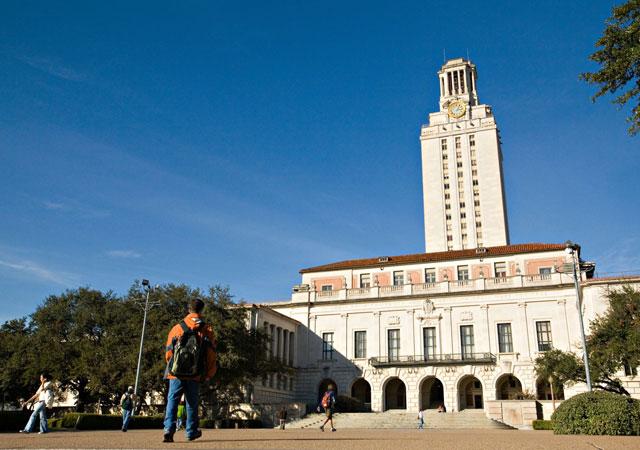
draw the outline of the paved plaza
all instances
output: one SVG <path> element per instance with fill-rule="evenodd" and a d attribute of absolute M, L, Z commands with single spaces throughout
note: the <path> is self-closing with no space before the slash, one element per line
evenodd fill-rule
<path fill-rule="evenodd" d="M 162 444 L 162 430 L 131 430 L 127 433 L 116 431 L 69 431 L 53 432 L 47 435 L 6 433 L 0 435 L 0 448 L 41 448 L 60 449 L 65 448 L 106 449 L 191 448 L 226 449 L 358 449 L 366 450 L 379 449 L 403 450 L 408 449 L 561 449 L 606 449 L 640 449 L 640 437 L 582 436 L 557 436 L 548 431 L 484 430 L 392 430 L 346 429 L 334 433 L 311 429 L 273 430 L 269 429 L 215 430 L 203 430 L 203 437 L 197 441 L 187 442 L 182 433 L 176 435 L 176 442 L 172 444 Z"/>

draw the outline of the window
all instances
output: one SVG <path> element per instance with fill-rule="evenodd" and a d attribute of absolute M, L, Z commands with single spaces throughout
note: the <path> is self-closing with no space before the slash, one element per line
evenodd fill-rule
<path fill-rule="evenodd" d="M 497 278 L 506 277 L 507 275 L 506 267 L 506 263 L 504 262 L 496 262 L 494 265 L 495 277 Z"/>
<path fill-rule="evenodd" d="M 453 237 L 451 235 L 447 235 L 447 241 L 452 241 L 453 239 Z"/>
<path fill-rule="evenodd" d="M 461 222 L 461 229 L 465 229 L 467 228 L 467 224 L 463 222 L 462 224 Z"/>
<path fill-rule="evenodd" d="M 465 202 L 460 202 L 460 204 L 459 204 L 461 209 L 464 208 L 465 208 Z"/>
<path fill-rule="evenodd" d="M 321 291 L 325 292 L 332 291 L 333 289 L 333 285 L 322 285 L 321 287 Z"/>
<path fill-rule="evenodd" d="M 481 217 L 480 211 L 478 210 L 476 211 L 475 212 L 475 217 Z"/>
<path fill-rule="evenodd" d="M 470 154 L 471 158 L 475 159 L 476 157 L 476 153 L 475 149 L 471 149 Z"/>
<path fill-rule="evenodd" d="M 452 219 L 452 218 L 450 214 L 446 214 L 446 220 L 449 221 Z"/>
<path fill-rule="evenodd" d="M 448 203 L 445 204 L 445 209 L 448 210 L 452 209 L 451 208 L 451 205 Z"/>
<path fill-rule="evenodd" d="M 450 188 L 450 185 L 447 183 L 444 184 L 444 189 L 446 190 Z"/>
<path fill-rule="evenodd" d="M 452 231 L 452 226 L 451 224 L 447 224 L 446 226 L 446 230 L 448 231 Z"/>
<path fill-rule="evenodd" d="M 389 361 L 395 361 L 399 360 L 400 344 L 400 329 L 389 329 L 387 333 L 388 335 L 388 353 Z"/>
<path fill-rule="evenodd" d="M 322 360 L 333 360 L 333 341 L 334 335 L 333 331 L 328 333 L 323 333 L 322 336 L 323 340 L 322 349 Z"/>
<path fill-rule="evenodd" d="M 479 183 L 477 179 L 473 179 L 472 182 L 473 186 L 478 186 Z"/>
<path fill-rule="evenodd" d="M 473 325 L 466 325 L 460 327 L 461 351 L 462 355 L 462 359 L 472 358 L 474 351 L 474 340 Z"/>
<path fill-rule="evenodd" d="M 369 273 L 363 273 L 365 274 L 360 274 L 360 287 L 363 288 L 369 288 L 371 285 L 371 274 Z"/>
<path fill-rule="evenodd" d="M 457 270 L 458 276 L 458 280 L 469 280 L 469 275 L 468 266 L 458 266 Z"/>
<path fill-rule="evenodd" d="M 467 234 L 462 233 L 464 234 L 461 235 L 461 237 L 463 241 L 467 239 Z"/>
<path fill-rule="evenodd" d="M 441 148 L 442 150 L 446 150 L 447 148 L 447 143 L 446 139 L 442 139 L 441 142 Z"/>
<path fill-rule="evenodd" d="M 366 358 L 366 331 L 355 331 L 354 336 L 354 358 Z"/>
<path fill-rule="evenodd" d="M 459 151 L 457 151 L 456 154 L 456 158 L 461 159 L 462 157 L 462 153 Z"/>
<path fill-rule="evenodd" d="M 463 172 L 459 171 L 457 173 L 458 178 L 463 178 Z"/>
<path fill-rule="evenodd" d="M 542 267 L 540 268 L 539 269 L 539 274 L 542 275 L 550 275 L 551 273 L 551 267 Z"/>
<path fill-rule="evenodd" d="M 458 168 L 461 168 L 462 166 L 462 162 L 460 161 L 458 161 L 457 164 L 456 164 Z"/>
<path fill-rule="evenodd" d="M 445 160 L 449 159 L 448 158 L 448 154 L 444 153 L 442 155 L 442 159 Z"/>
<path fill-rule="evenodd" d="M 550 321 L 537 321 L 536 324 L 536 328 L 538 344 L 538 351 L 546 351 L 552 349 L 552 338 Z"/>
<path fill-rule="evenodd" d="M 448 170 L 448 163 L 444 162 L 443 165 L 443 170 L 446 171 Z"/>
<path fill-rule="evenodd" d="M 474 205 L 475 207 L 479 207 L 480 205 L 480 201 L 478 200 L 474 200 Z"/>
<path fill-rule="evenodd" d="M 448 193 L 445 194 L 445 199 L 450 199 L 450 194 Z"/>
<path fill-rule="evenodd" d="M 436 327 L 427 327 L 423 329 L 423 354 L 425 360 L 434 359 L 436 355 Z"/>
<path fill-rule="evenodd" d="M 478 175 L 477 169 L 473 169 L 472 172 L 472 176 L 475 177 Z"/>
<path fill-rule="evenodd" d="M 460 218 L 463 219 L 467 218 L 466 217 L 466 213 L 465 212 L 461 212 L 460 214 Z"/>
<path fill-rule="evenodd" d="M 461 142 L 460 137 L 456 137 L 455 140 L 455 148 L 457 149 L 461 148 Z"/>
<path fill-rule="evenodd" d="M 502 323 L 497 325 L 498 337 L 499 353 L 509 353 L 513 352 L 512 336 L 511 323 Z"/>
<path fill-rule="evenodd" d="M 459 181 L 458 182 L 458 189 L 461 190 L 463 189 L 464 185 L 462 180 L 461 180 Z"/>
<path fill-rule="evenodd" d="M 428 283 L 435 283 L 436 281 L 436 272 L 434 268 L 427 268 L 429 269 L 425 269 L 425 282 Z"/>
<path fill-rule="evenodd" d="M 476 159 L 472 159 L 471 162 L 471 166 L 473 167 L 477 166 L 477 162 Z"/>
<path fill-rule="evenodd" d="M 481 231 L 477 231 L 476 236 L 479 239 L 483 237 L 482 233 Z M 478 242 L 478 246 L 481 246 L 480 243 L 481 242 Z"/>
<path fill-rule="evenodd" d="M 476 228 L 480 228 L 482 227 L 482 223 L 480 221 L 476 221 L 475 226 L 476 224 Z"/>
<path fill-rule="evenodd" d="M 404 272 L 402 271 L 394 271 L 393 274 L 393 282 L 394 286 L 404 285 Z"/>
<path fill-rule="evenodd" d="M 475 137 L 474 135 L 470 135 L 469 138 L 469 143 L 470 147 L 476 146 L 475 145 Z"/>

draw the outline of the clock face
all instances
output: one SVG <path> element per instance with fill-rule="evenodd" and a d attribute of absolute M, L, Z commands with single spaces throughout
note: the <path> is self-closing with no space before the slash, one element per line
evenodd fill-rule
<path fill-rule="evenodd" d="M 464 102 L 460 100 L 455 100 L 448 104 L 448 112 L 449 116 L 456 119 L 461 117 L 465 114 L 466 110 L 466 106 Z"/>

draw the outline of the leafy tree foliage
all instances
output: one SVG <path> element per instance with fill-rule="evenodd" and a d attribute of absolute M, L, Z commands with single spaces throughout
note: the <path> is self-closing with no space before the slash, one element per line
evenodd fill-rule
<path fill-rule="evenodd" d="M 611 290 L 607 295 L 609 302 L 609 307 L 606 313 L 595 320 L 591 323 L 587 344 L 592 385 L 596 388 L 616 393 L 629 395 L 616 374 L 621 371 L 632 375 L 640 364 L 640 293 L 628 285 L 618 290 Z M 537 358 L 535 362 L 536 371 L 539 376 L 551 377 L 556 381 L 563 384 L 567 382 L 586 382 L 586 376 L 582 360 L 572 353 L 558 350 L 552 350 Z"/>
<path fill-rule="evenodd" d="M 69 390 L 77 395 L 76 411 L 85 411 L 88 405 L 114 406 L 127 386 L 134 384 L 140 341 L 145 295 L 139 282 L 135 282 L 125 297 L 86 288 L 81 288 L 48 297 L 29 318 L 7 321 L 0 328 L 0 387 L 5 397 L 12 401 L 31 396 L 37 387 L 39 373 L 49 371 L 64 390 Z M 216 376 L 201 390 L 203 400 L 208 406 L 211 417 L 227 415 L 230 406 L 244 400 L 244 387 L 257 378 L 273 373 L 282 373 L 287 370 L 280 363 L 267 359 L 266 337 L 261 331 L 248 329 L 247 308 L 242 304 L 235 304 L 228 288 L 214 286 L 205 294 L 199 290 L 183 285 L 168 284 L 154 289 L 149 294 L 150 309 L 148 313 L 138 393 L 143 400 L 149 392 L 167 394 L 167 385 L 163 377 L 166 365 L 164 358 L 166 340 L 169 330 L 187 314 L 189 301 L 200 296 L 206 303 L 204 314 L 207 322 L 211 323 L 218 343 L 219 370 Z"/>
<path fill-rule="evenodd" d="M 620 90 L 620 94 L 612 101 L 621 106 L 632 100 L 632 111 L 627 120 L 630 124 L 629 133 L 635 136 L 640 130 L 640 0 L 629 0 L 625 3 L 613 8 L 612 16 L 606 21 L 606 27 L 601 38 L 596 43 L 598 50 L 589 57 L 601 66 L 599 71 L 581 74 L 581 78 L 589 83 L 599 85 L 599 89 L 593 97 L 594 102 L 597 98 L 609 93 L 614 94 Z"/>

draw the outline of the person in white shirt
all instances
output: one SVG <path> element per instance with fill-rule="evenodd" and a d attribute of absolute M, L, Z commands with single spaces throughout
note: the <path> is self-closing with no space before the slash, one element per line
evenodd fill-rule
<path fill-rule="evenodd" d="M 31 404 L 35 407 L 28 422 L 23 430 L 20 430 L 21 433 L 30 433 L 32 430 L 38 417 L 39 417 L 40 427 L 40 434 L 48 433 L 47 416 L 46 409 L 52 407 L 54 398 L 50 374 L 44 373 L 40 375 L 40 386 L 35 394 L 23 404 L 28 407 Z"/>
<path fill-rule="evenodd" d="M 417 415 L 418 421 L 418 429 L 423 430 L 424 430 L 424 414 L 423 410 L 420 409 L 418 412 L 418 417 Z"/>

